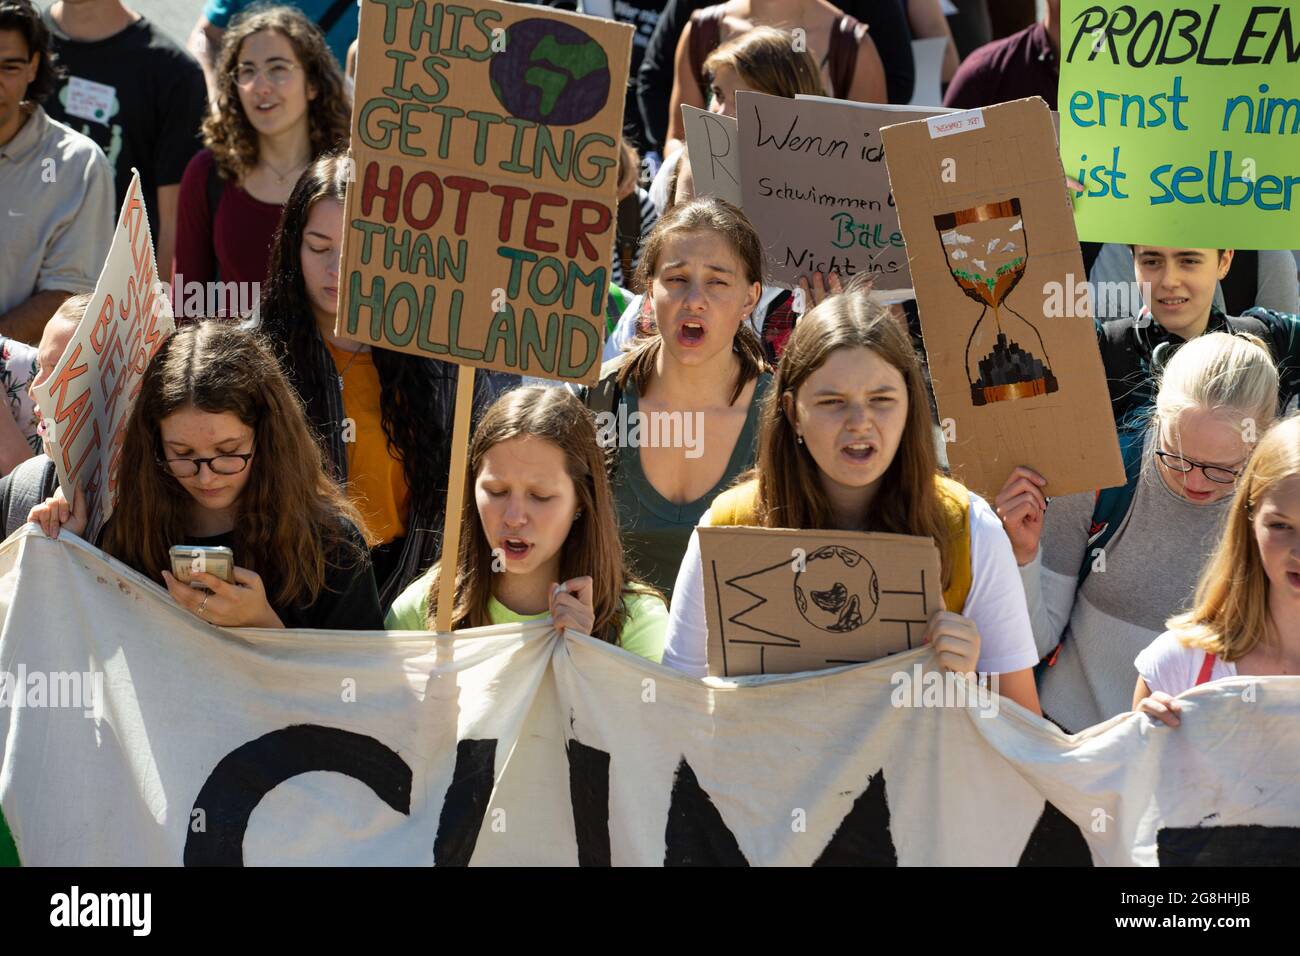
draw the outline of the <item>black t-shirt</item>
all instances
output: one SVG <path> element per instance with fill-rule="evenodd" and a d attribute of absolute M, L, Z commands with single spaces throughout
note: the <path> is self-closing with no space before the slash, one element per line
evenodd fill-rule
<path fill-rule="evenodd" d="M 50 117 L 90 137 L 102 148 L 114 169 L 118 205 L 129 188 L 132 167 L 138 169 L 155 241 L 158 234 L 157 187 L 178 184 L 191 157 L 201 148 L 200 125 L 207 109 L 205 79 L 197 62 L 144 17 L 108 38 L 92 42 L 73 41 L 62 34 L 47 13 L 46 22 L 52 33 L 52 49 L 68 75 L 43 105 Z"/>
<path fill-rule="evenodd" d="M 327 556 L 324 587 L 313 603 L 305 606 L 287 606 L 276 603 L 274 583 L 269 580 L 266 569 L 259 570 L 270 605 L 287 629 L 376 630 L 382 630 L 384 626 L 374 574 L 367 556 L 359 565 L 351 555 L 336 554 Z M 236 566 L 244 566 L 233 532 L 209 537 L 189 536 L 175 544 L 231 548 Z M 346 526 L 346 534 L 362 556 L 368 555 L 363 535 L 349 522 Z M 160 581 L 158 571 L 137 569 L 151 578 Z M 101 528 L 100 540 L 105 532 Z"/>
<path fill-rule="evenodd" d="M 312 604 L 305 606 L 284 606 L 277 604 L 265 571 L 260 572 L 268 592 L 268 601 L 287 629 L 376 630 L 382 630 L 384 625 L 374 573 L 368 558 L 359 566 L 353 557 L 334 554 L 327 558 L 324 588 Z M 215 547 L 224 546 L 233 549 L 236 566 L 241 564 L 234 532 L 206 538 L 190 537 L 183 544 Z M 365 542 L 359 531 L 349 523 L 347 527 L 349 537 L 363 556 L 369 555 Z"/>

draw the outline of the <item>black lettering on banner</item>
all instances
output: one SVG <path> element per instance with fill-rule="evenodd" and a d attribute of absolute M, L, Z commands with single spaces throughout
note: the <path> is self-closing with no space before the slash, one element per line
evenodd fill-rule
<path fill-rule="evenodd" d="M 1090 867 L 1094 865 L 1088 844 L 1080 828 L 1049 801 L 1045 807 L 1028 840 L 1017 865 L 1023 867 L 1057 866 Z"/>
<path fill-rule="evenodd" d="M 267 734 L 233 750 L 215 766 L 196 798 L 194 809 L 203 811 L 206 827 L 200 832 L 189 829 L 183 853 L 184 866 L 243 866 L 243 841 L 252 812 L 267 794 L 289 778 L 308 772 L 325 771 L 341 773 L 368 785 L 390 808 L 409 816 L 413 771 L 399 755 L 372 737 L 318 725 L 294 725 Z M 181 820 L 188 827 L 192 814 Z"/>
<path fill-rule="evenodd" d="M 813 866 L 899 866 L 890 828 L 890 817 L 883 769 L 870 777 L 867 785 Z"/>
<path fill-rule="evenodd" d="M 1157 832 L 1157 853 L 1159 866 L 1300 866 L 1300 827 L 1284 826 L 1237 825 L 1232 826 L 1176 827 L 1163 828 Z"/>
<path fill-rule="evenodd" d="M 478 740 L 466 739 L 458 742 L 453 778 L 445 796 L 434 844 L 434 866 L 468 866 L 489 805 L 494 783 L 496 739 Z"/>
<path fill-rule="evenodd" d="M 692 769 L 683 756 L 675 773 L 665 837 L 665 866 L 749 866 L 736 840 L 709 796 L 701 787 Z"/>
<path fill-rule="evenodd" d="M 575 830 L 579 867 L 611 867 L 609 828 L 609 790 L 610 756 L 607 752 L 585 745 L 575 739 L 568 742 L 566 748 L 569 770 L 570 797 Z"/>

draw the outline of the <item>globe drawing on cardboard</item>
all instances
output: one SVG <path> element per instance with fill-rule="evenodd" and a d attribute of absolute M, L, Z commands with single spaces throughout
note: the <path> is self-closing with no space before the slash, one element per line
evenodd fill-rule
<path fill-rule="evenodd" d="M 801 570 L 795 574 L 794 595 L 797 608 L 806 621 L 821 630 L 833 633 L 847 633 L 857 630 L 873 618 L 879 605 L 879 583 L 875 570 L 865 557 L 853 549 L 840 546 L 825 546 L 808 555 Z"/>
<path fill-rule="evenodd" d="M 1019 199 L 1014 198 L 933 217 L 952 277 L 966 296 L 982 306 L 967 343 L 965 361 L 972 402 L 977 407 L 993 402 L 1028 398 L 1058 391 L 1059 385 L 1050 367 L 1045 345 L 1036 327 L 1008 305 L 1006 299 L 1023 277 L 1028 259 L 1027 237 L 1021 216 Z"/>
<path fill-rule="evenodd" d="M 492 92 L 503 108 L 514 116 L 541 124 L 556 126 L 576 125 L 592 119 L 604 108 L 609 96 L 611 77 L 608 59 L 602 46 L 581 29 L 557 20 L 531 18 L 518 21 L 506 29 L 503 50 L 494 54 L 488 71 Z"/>

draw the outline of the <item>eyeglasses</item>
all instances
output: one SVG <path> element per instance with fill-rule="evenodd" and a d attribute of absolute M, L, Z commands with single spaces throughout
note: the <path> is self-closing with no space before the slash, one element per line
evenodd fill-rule
<path fill-rule="evenodd" d="M 1243 470 L 1233 470 L 1219 466 L 1207 465 L 1164 451 L 1155 451 L 1156 456 L 1164 466 L 1176 472 L 1186 474 L 1199 467 L 1207 479 L 1217 483 L 1234 484 Z"/>
<path fill-rule="evenodd" d="M 246 469 L 249 461 L 253 456 L 253 451 L 245 454 L 230 454 L 206 458 L 182 458 L 160 459 L 160 463 L 166 466 L 172 475 L 178 478 L 188 478 L 197 476 L 203 464 L 207 464 L 212 472 L 219 475 L 232 475 L 240 473 Z"/>
<path fill-rule="evenodd" d="M 277 86 L 282 86 L 287 83 L 295 71 L 299 68 L 296 64 L 286 63 L 274 63 L 264 68 L 260 68 L 249 65 L 242 65 L 235 70 L 231 74 L 237 86 L 248 89 L 254 85 L 259 75 L 265 75 L 270 84 Z"/>

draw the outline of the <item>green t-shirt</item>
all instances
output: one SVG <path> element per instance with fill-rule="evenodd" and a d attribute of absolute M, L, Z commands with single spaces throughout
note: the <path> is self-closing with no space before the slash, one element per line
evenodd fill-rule
<path fill-rule="evenodd" d="M 624 595 L 628 614 L 618 643 L 623 649 L 656 663 L 661 661 L 666 642 L 668 618 L 668 608 L 656 594 L 629 591 Z M 385 627 L 389 630 L 427 630 L 428 594 L 432 571 L 412 582 L 393 603 L 385 619 Z M 491 596 L 488 606 L 490 624 L 525 623 L 548 618 L 548 612 L 521 616 Z"/>
<path fill-rule="evenodd" d="M 641 464 L 639 449 L 630 442 L 619 441 L 613 487 L 617 515 L 628 560 L 639 576 L 670 597 L 692 532 L 715 498 L 730 486 L 737 477 L 753 466 L 757 450 L 761 403 L 773 377 L 766 373 L 758 377 L 745 421 L 723 474 L 715 485 L 695 501 L 679 504 L 667 500 L 648 481 Z M 635 422 L 639 397 L 634 383 L 629 381 L 621 396 L 628 422 Z"/>

